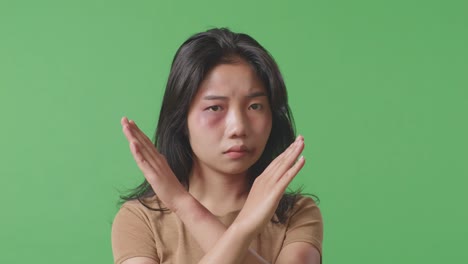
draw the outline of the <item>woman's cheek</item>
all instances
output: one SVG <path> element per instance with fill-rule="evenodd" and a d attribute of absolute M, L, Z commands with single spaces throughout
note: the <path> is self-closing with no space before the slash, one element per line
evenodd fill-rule
<path fill-rule="evenodd" d="M 208 112 L 203 112 L 200 116 L 199 121 L 201 125 L 209 128 L 217 126 L 221 121 L 223 117 L 222 113 L 211 112 L 207 111 Z"/>
<path fill-rule="evenodd" d="M 266 124 L 271 122 L 272 116 L 271 118 L 271 113 L 268 111 L 264 111 L 262 112 L 254 112 L 250 113 L 249 118 L 251 122 L 255 123 L 259 123 Z"/>

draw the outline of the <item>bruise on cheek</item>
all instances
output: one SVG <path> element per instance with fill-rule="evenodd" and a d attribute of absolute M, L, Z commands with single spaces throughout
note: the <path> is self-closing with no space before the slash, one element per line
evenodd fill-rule
<path fill-rule="evenodd" d="M 221 114 L 208 111 L 203 111 L 198 115 L 197 120 L 200 126 L 205 126 L 209 128 L 212 127 L 216 126 L 220 121 L 222 118 Z"/>

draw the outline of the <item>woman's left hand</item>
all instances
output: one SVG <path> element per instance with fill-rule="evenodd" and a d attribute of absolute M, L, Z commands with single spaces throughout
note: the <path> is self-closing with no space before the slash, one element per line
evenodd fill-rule
<path fill-rule="evenodd" d="M 294 142 L 281 154 L 271 162 L 264 172 L 255 179 L 245 203 L 241 211 L 234 222 L 239 225 L 250 234 L 255 234 L 261 231 L 266 223 L 270 221 L 278 205 L 280 200 L 283 196 L 285 190 L 294 177 L 295 177 L 305 164 L 305 158 L 299 157 L 304 148 L 304 137 L 298 136 Z"/>

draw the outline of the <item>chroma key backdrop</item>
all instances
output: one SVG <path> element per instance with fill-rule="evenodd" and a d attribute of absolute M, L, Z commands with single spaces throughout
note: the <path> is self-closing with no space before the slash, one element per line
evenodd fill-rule
<path fill-rule="evenodd" d="M 324 222 L 323 260 L 327 264 L 352 263 L 361 264 L 468 263 L 468 23 L 468 1 L 443 0 L 269 1 L 187 1 L 59 0 L 25 1 L 1 0 L 0 5 L 0 199 L 2 206 L 0 221 L 0 263 L 81 263 L 113 263 L 110 233 L 119 195 L 144 180 L 130 153 L 120 125 L 120 118 L 124 115 L 136 120 L 149 136 L 153 136 L 171 61 L 179 45 L 192 34 L 214 27 L 229 27 L 232 31 L 248 33 L 269 50 L 279 64 L 289 91 L 289 99 L 299 133 L 304 135 L 306 165 L 291 185 L 293 189 L 303 185 L 304 192 L 318 195 Z"/>

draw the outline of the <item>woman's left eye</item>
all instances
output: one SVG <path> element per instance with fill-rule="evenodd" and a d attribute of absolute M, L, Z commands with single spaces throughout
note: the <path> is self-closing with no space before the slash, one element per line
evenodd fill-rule
<path fill-rule="evenodd" d="M 258 110 L 262 109 L 262 105 L 257 103 L 250 105 L 249 108 L 254 110 Z"/>

